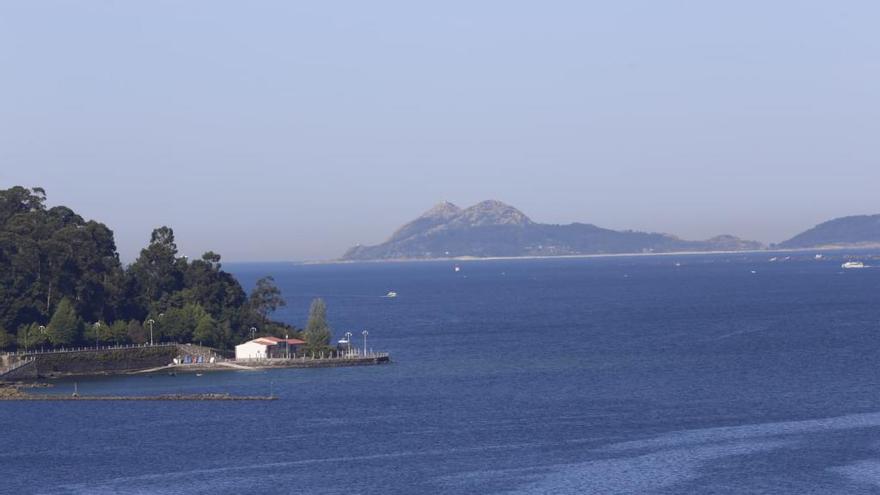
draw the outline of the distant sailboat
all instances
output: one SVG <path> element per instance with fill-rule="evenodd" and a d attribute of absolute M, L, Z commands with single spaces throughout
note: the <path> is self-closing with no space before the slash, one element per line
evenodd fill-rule
<path fill-rule="evenodd" d="M 390 291 L 384 296 L 387 298 L 396 298 L 398 294 L 394 291 Z"/>

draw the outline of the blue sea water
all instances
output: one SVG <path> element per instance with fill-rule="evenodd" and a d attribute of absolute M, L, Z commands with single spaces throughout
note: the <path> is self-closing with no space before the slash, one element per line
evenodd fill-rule
<path fill-rule="evenodd" d="M 267 494 L 564 493 L 767 493 L 878 493 L 880 482 L 880 269 L 842 270 L 840 254 L 816 261 L 811 254 L 771 263 L 768 254 L 749 254 L 459 262 L 459 273 L 447 262 L 328 265 L 250 264 L 227 266 L 249 287 L 261 275 L 273 274 L 289 303 L 275 316 L 302 325 L 312 297 L 325 298 L 336 333 L 369 331 L 367 347 L 392 353 L 394 364 L 376 367 L 220 373 L 193 375 L 77 379 L 81 394 L 146 394 L 180 392 L 276 393 L 282 400 L 271 402 L 0 403 L 0 492 L 52 494 L 255 493 Z M 53 394 L 72 390 L 71 381 L 58 381 Z M 391 289 L 400 294 L 394 299 L 380 297 Z"/>

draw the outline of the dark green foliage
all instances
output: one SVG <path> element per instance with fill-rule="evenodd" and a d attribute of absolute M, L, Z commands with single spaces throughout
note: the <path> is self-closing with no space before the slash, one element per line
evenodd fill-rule
<path fill-rule="evenodd" d="M 159 320 L 159 327 L 161 336 L 163 341 L 182 342 L 192 342 L 194 334 L 201 323 L 203 327 L 201 336 L 206 340 L 209 337 L 213 339 L 213 319 L 200 304 L 187 303 L 183 307 L 177 308 L 174 307 L 167 310 Z M 206 323 L 211 328 L 205 328 Z"/>
<path fill-rule="evenodd" d="M 258 280 L 255 288 L 252 292 L 249 300 L 251 308 L 259 314 L 264 321 L 268 321 L 268 315 L 287 304 L 281 296 L 281 292 L 275 284 L 273 277 L 267 276 Z"/>
<path fill-rule="evenodd" d="M 306 345 L 306 352 L 319 352 L 329 348 L 331 337 L 331 329 L 327 321 L 326 314 L 326 306 L 323 300 L 319 298 L 312 301 L 310 308 L 308 321 L 303 334 Z"/>
<path fill-rule="evenodd" d="M 149 244 L 130 267 L 123 267 L 118 257 L 112 231 L 101 223 L 86 220 L 62 205 L 47 209 L 45 191 L 39 188 L 27 189 L 19 186 L 0 191 L 0 327 L 9 330 L 0 335 L 0 348 L 13 346 L 33 348 L 44 346 L 102 343 L 141 343 L 149 341 L 148 319 L 154 319 L 154 341 L 195 341 L 219 347 L 230 347 L 247 339 L 250 326 L 258 326 L 261 333 L 281 336 L 297 333 L 293 327 L 268 320 L 269 313 L 285 304 L 271 278 L 261 280 L 250 299 L 236 279 L 221 269 L 220 255 L 210 251 L 192 262 L 178 255 L 173 229 L 161 226 L 152 232 Z M 4 337 L 13 330 L 17 337 Z"/>
<path fill-rule="evenodd" d="M 22 348 L 28 348 L 30 349 L 48 347 L 51 345 L 48 338 L 48 332 L 47 328 L 36 323 L 31 323 L 33 324 L 20 326 L 17 333 L 17 345 Z"/>
<path fill-rule="evenodd" d="M 195 328 L 191 340 L 202 345 L 207 345 L 213 347 L 219 347 L 224 341 L 223 336 L 219 331 L 216 321 L 204 311 L 197 319 Z"/>
<path fill-rule="evenodd" d="M 37 321 L 45 322 L 52 316 L 59 301 L 65 296 L 74 302 L 77 313 L 88 321 L 95 321 L 103 317 L 107 307 L 108 280 L 121 275 L 122 269 L 117 256 L 112 232 L 105 225 L 91 221 L 87 222 L 66 207 L 45 208 L 45 191 L 38 188 L 29 190 L 19 186 L 0 192 L 0 303 L 0 325 L 10 329 Z"/>
<path fill-rule="evenodd" d="M 153 231 L 148 247 L 142 250 L 139 256 L 129 269 L 129 273 L 133 277 L 141 305 L 151 312 L 160 313 L 170 306 L 170 299 L 174 293 L 184 288 L 184 273 L 186 269 L 186 259 L 177 257 L 177 247 L 174 241 L 174 234 L 171 228 L 163 226 Z"/>
<path fill-rule="evenodd" d="M 109 326 L 107 341 L 116 344 L 125 343 L 129 341 L 128 334 L 128 324 L 123 320 L 118 320 Z"/>
<path fill-rule="evenodd" d="M 82 323 L 70 301 L 66 298 L 59 303 L 55 312 L 47 327 L 47 331 L 49 342 L 55 346 L 65 346 L 70 345 L 77 341 L 82 331 Z"/>
<path fill-rule="evenodd" d="M 126 335 L 129 342 L 137 344 L 142 344 L 149 341 L 149 337 L 148 330 L 137 320 L 132 320 L 127 324 Z"/>
<path fill-rule="evenodd" d="M 4 328 L 0 327 L 0 349 L 4 349 L 11 348 L 15 344 L 15 340 L 14 336 L 8 333 Z"/>

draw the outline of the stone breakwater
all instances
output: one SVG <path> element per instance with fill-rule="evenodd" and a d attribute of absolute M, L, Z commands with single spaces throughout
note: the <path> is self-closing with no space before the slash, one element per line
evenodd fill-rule
<path fill-rule="evenodd" d="M 228 394 L 209 393 L 201 394 L 172 394 L 152 396 L 81 396 L 54 394 L 29 394 L 24 392 L 17 387 L 0 387 L 0 401 L 272 401 L 278 398 L 271 396 L 236 396 Z"/>
<path fill-rule="evenodd" d="M 234 361 L 235 365 L 240 369 L 295 368 L 313 368 L 336 367 L 361 366 L 388 364 L 391 362 L 389 353 L 377 353 L 367 356 L 311 358 L 303 357 L 287 359 L 274 359 Z"/>

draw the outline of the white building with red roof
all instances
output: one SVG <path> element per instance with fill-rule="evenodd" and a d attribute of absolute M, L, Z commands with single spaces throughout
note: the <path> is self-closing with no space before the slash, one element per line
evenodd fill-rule
<path fill-rule="evenodd" d="M 235 356 L 236 360 L 248 360 L 278 358 L 288 358 L 294 356 L 298 349 L 306 343 L 299 339 L 285 339 L 269 336 L 257 338 L 236 346 L 235 349 Z"/>

